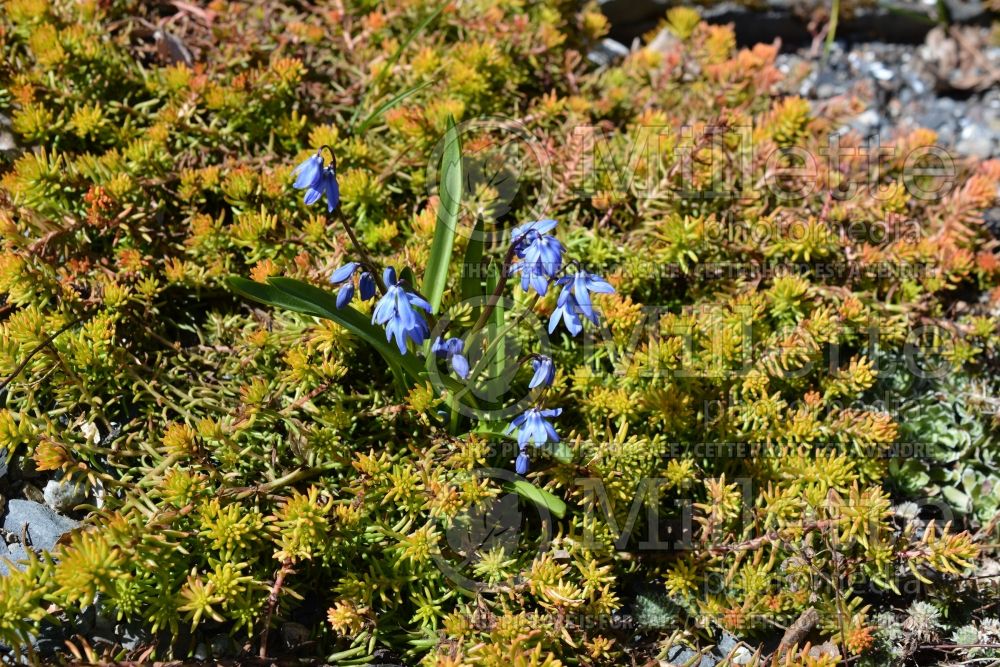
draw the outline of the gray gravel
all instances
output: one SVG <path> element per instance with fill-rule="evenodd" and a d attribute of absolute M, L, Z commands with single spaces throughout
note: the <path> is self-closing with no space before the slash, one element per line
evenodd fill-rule
<path fill-rule="evenodd" d="M 26 532 L 30 547 L 39 550 L 52 550 L 61 536 L 79 525 L 77 521 L 56 513 L 50 508 L 42 504 L 25 500 L 13 499 L 8 502 L 8 512 L 3 523 L 3 529 L 14 536 L 20 537 L 27 526 Z"/>
<path fill-rule="evenodd" d="M 869 102 L 867 107 L 849 126 L 867 138 L 880 136 L 885 144 L 897 133 L 923 127 L 935 130 L 942 145 L 964 155 L 984 159 L 1000 156 L 1000 89 L 996 84 L 984 86 L 985 90 L 952 88 L 956 81 L 965 86 L 970 81 L 989 81 L 988 77 L 970 65 L 957 75 L 950 71 L 949 58 L 958 57 L 947 49 L 948 40 L 931 34 L 923 47 L 896 44 L 870 43 L 849 46 L 835 44 L 825 65 L 809 50 L 779 55 L 778 65 L 787 74 L 794 72 L 805 62 L 813 65 L 812 71 L 800 82 L 786 83 L 788 93 L 800 95 L 817 103 L 842 95 L 855 94 Z M 1000 47 L 985 47 L 981 53 L 983 61 L 1000 64 Z"/>

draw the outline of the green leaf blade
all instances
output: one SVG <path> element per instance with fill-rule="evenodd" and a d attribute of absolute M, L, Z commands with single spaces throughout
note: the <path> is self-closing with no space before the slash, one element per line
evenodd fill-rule
<path fill-rule="evenodd" d="M 560 519 L 564 518 L 567 507 L 564 501 L 551 493 L 534 485 L 529 482 L 522 480 L 517 480 L 503 484 L 506 490 L 513 492 L 554 516 Z"/>
<path fill-rule="evenodd" d="M 485 250 L 483 239 L 485 228 L 485 219 L 479 216 L 472 235 L 467 245 L 463 261 L 461 285 L 462 300 L 481 300 L 486 294 L 483 272 L 483 259 Z M 477 303 L 476 312 L 481 307 L 482 303 Z"/>
<path fill-rule="evenodd" d="M 432 307 L 434 313 L 438 313 L 447 281 L 450 262 L 458 223 L 463 182 L 461 148 L 459 134 L 453 118 L 449 117 L 439 175 L 439 204 L 436 227 L 428 264 L 424 274 L 423 285 L 423 293 Z"/>

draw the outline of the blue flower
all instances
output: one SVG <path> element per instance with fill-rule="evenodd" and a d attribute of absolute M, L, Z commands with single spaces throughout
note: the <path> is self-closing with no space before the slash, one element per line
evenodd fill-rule
<path fill-rule="evenodd" d="M 593 308 L 590 294 L 595 293 L 615 293 L 613 286 L 601 277 L 580 270 L 572 275 L 560 278 L 556 283 L 564 288 L 558 298 L 556 308 L 551 315 L 548 329 L 550 334 L 555 330 L 560 320 L 564 321 L 567 329 L 575 337 L 582 329 L 581 314 L 595 324 L 599 323 L 598 315 Z"/>
<path fill-rule="evenodd" d="M 395 270 L 388 266 L 383 272 L 383 280 L 386 286 L 386 292 L 378 301 L 373 312 L 372 323 L 385 326 L 387 341 L 394 339 L 401 354 L 406 354 L 408 340 L 412 340 L 416 346 L 422 344 L 429 335 L 429 329 L 423 315 L 415 309 L 419 308 L 431 313 L 431 305 L 420 296 L 406 290 L 402 283 L 398 282 Z"/>
<path fill-rule="evenodd" d="M 353 282 L 348 282 L 343 285 L 338 292 L 336 299 L 336 308 L 341 309 L 351 301 L 354 295 L 355 288 Z"/>
<path fill-rule="evenodd" d="M 332 213 L 336 209 L 339 204 L 340 198 L 339 184 L 337 180 L 335 170 L 331 167 L 324 169 L 323 182 L 323 188 L 328 204 L 328 212 Z"/>
<path fill-rule="evenodd" d="M 549 334 L 552 334 L 558 325 L 560 320 L 563 320 L 567 329 L 573 337 L 581 332 L 583 328 L 582 322 L 578 314 L 579 308 L 573 297 L 572 290 L 568 289 L 563 289 L 558 298 L 557 302 L 557 306 L 551 315 L 548 328 Z"/>
<path fill-rule="evenodd" d="M 579 270 L 575 274 L 560 279 L 559 284 L 572 286 L 574 299 L 581 312 L 596 325 L 599 319 L 592 306 L 590 293 L 600 293 L 609 294 L 615 292 L 613 286 L 601 277 Z"/>
<path fill-rule="evenodd" d="M 531 408 L 514 418 L 506 430 L 506 434 L 511 434 L 514 430 L 518 430 L 518 443 L 522 448 L 530 442 L 537 446 L 549 442 L 560 442 L 559 437 L 554 428 L 547 418 L 559 416 L 562 412 L 562 408 L 552 409 L 545 409 Z"/>
<path fill-rule="evenodd" d="M 562 266 L 564 247 L 556 238 L 546 233 L 556 226 L 555 220 L 544 220 L 527 223 L 514 229 L 512 233 L 515 254 L 523 260 L 512 267 L 510 271 L 511 275 L 521 273 L 521 286 L 524 291 L 528 291 L 529 287 L 542 296 L 546 293 L 550 279 L 556 275 Z"/>
<path fill-rule="evenodd" d="M 464 355 L 464 345 L 461 339 L 455 338 L 443 339 L 439 336 L 432 345 L 431 351 L 437 356 L 449 360 L 452 368 L 457 375 L 463 379 L 467 378 L 469 371 L 469 364 L 467 359 Z"/>
<path fill-rule="evenodd" d="M 518 444 L 520 452 L 515 461 L 515 469 L 518 474 L 523 475 L 527 473 L 530 461 L 527 451 L 529 443 L 538 446 L 548 442 L 556 443 L 560 441 L 559 437 L 549 419 L 561 415 L 562 409 L 545 409 L 531 408 L 514 418 L 506 430 L 506 434 L 511 434 L 514 430 L 518 430 Z"/>
<path fill-rule="evenodd" d="M 298 176 L 292 186 L 297 189 L 303 189 L 312 188 L 321 177 L 324 165 L 324 161 L 322 157 L 321 152 L 317 152 L 297 166 L 293 173 Z"/>
<path fill-rule="evenodd" d="M 352 280 L 354 275 L 361 266 L 358 262 L 349 262 L 334 271 L 330 278 L 330 282 L 334 285 L 344 283 L 337 295 L 337 307 L 342 308 L 352 300 L 355 292 L 355 287 Z M 361 299 L 368 302 L 376 293 L 376 285 L 373 277 L 369 271 L 362 271 L 358 283 Z"/>
<path fill-rule="evenodd" d="M 521 451 L 518 455 L 515 462 L 515 469 L 518 474 L 523 476 L 528 472 L 530 460 L 528 455 L 525 451 Z"/>
<path fill-rule="evenodd" d="M 541 386 L 550 387 L 555 377 L 555 368 L 552 359 L 543 355 L 538 355 L 532 361 L 532 365 L 534 370 L 534 374 L 529 384 L 529 390 Z"/>
<path fill-rule="evenodd" d="M 357 262 L 348 262 L 348 263 L 335 270 L 330 278 L 330 282 L 335 285 L 348 280 L 353 276 L 359 266 Z"/>
<path fill-rule="evenodd" d="M 546 234 L 554 228 L 558 223 L 552 219 L 543 219 L 545 220 L 533 221 L 515 227 L 511 232 L 511 240 L 515 247 L 515 251 L 518 257 L 523 257 L 522 251 L 529 239 L 529 233 L 539 234 Z"/>
<path fill-rule="evenodd" d="M 312 205 L 322 197 L 326 197 L 328 205 L 328 211 L 333 213 L 340 201 L 339 185 L 333 165 L 324 167 L 324 161 L 319 151 L 299 165 L 295 168 L 296 179 L 293 184 L 293 188 L 306 190 L 303 202 L 307 205 Z"/>
<path fill-rule="evenodd" d="M 376 290 L 375 280 L 370 272 L 366 271 L 361 273 L 359 280 L 359 286 L 360 296 L 363 301 L 367 301 L 374 297 Z"/>

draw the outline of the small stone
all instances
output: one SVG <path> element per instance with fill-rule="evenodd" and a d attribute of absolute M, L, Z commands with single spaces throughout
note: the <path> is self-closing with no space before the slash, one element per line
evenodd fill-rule
<path fill-rule="evenodd" d="M 40 503 L 25 500 L 15 499 L 8 502 L 8 512 L 3 523 L 3 529 L 15 535 L 20 536 L 27 525 L 27 535 L 31 546 L 36 549 L 43 550 L 52 550 L 60 537 L 80 525 L 77 521 L 58 514 L 48 507 Z"/>
<path fill-rule="evenodd" d="M 11 125 L 11 119 L 4 114 L 0 114 L 0 152 L 5 153 L 15 151 L 17 146 L 14 136 L 8 129 Z"/>
<path fill-rule="evenodd" d="M 718 643 L 716 649 L 721 656 L 727 656 L 739 645 L 739 640 L 731 634 L 727 632 L 724 632 Z"/>
<path fill-rule="evenodd" d="M 34 484 L 29 482 L 24 484 L 21 489 L 21 494 L 27 500 L 38 503 L 44 503 L 45 500 L 43 491 Z"/>
<path fill-rule="evenodd" d="M 663 28 L 648 45 L 647 48 L 651 51 L 665 53 L 672 50 L 681 44 L 681 40 L 669 29 Z"/>
<path fill-rule="evenodd" d="M 977 123 L 969 123 L 963 127 L 955 147 L 958 152 L 971 156 L 983 159 L 988 159 L 993 153 L 994 136 L 987 128 Z"/>
<path fill-rule="evenodd" d="M 685 647 L 675 646 L 668 651 L 667 656 L 667 665 L 671 667 L 678 667 L 692 665 L 696 667 L 716 667 L 717 661 L 708 655 L 703 656 L 699 662 L 695 663 L 693 660 L 698 657 L 699 653 L 691 649 Z"/>
<path fill-rule="evenodd" d="M 199 642 L 196 647 L 193 656 L 196 660 L 204 661 L 208 660 L 210 656 L 209 652 L 209 648 L 207 644 L 203 642 Z"/>
<path fill-rule="evenodd" d="M 218 658 L 233 657 L 236 653 L 236 646 L 230 635 L 221 633 L 214 636 L 211 640 L 211 651 L 213 657 Z"/>
<path fill-rule="evenodd" d="M 895 77 L 895 73 L 880 62 L 874 62 L 869 69 L 870 74 L 877 80 L 884 82 L 892 81 Z"/>
<path fill-rule="evenodd" d="M 740 645 L 731 654 L 731 662 L 735 665 L 750 665 L 754 659 L 754 655 L 746 646 Z"/>
<path fill-rule="evenodd" d="M 808 653 L 809 656 L 815 658 L 821 658 L 826 657 L 839 658 L 841 654 L 837 645 L 830 641 L 811 647 Z"/>
<path fill-rule="evenodd" d="M 144 645 L 148 645 L 151 641 L 152 637 L 148 631 L 137 622 L 130 622 L 126 623 L 118 623 L 115 627 L 115 635 L 114 639 L 119 644 L 127 651 L 133 651 Z"/>
<path fill-rule="evenodd" d="M 82 483 L 63 478 L 58 480 L 51 480 L 45 485 L 43 493 L 45 502 L 49 507 L 58 512 L 67 512 L 71 511 L 87 500 L 88 488 Z"/>
<path fill-rule="evenodd" d="M 101 440 L 99 429 L 93 422 L 87 422 L 81 425 L 80 429 L 88 443 L 95 445 L 99 445 Z"/>
<path fill-rule="evenodd" d="M 995 239 L 1000 239 L 1000 206 L 995 206 L 988 209 L 984 212 L 984 219 L 985 225 Z"/>
<path fill-rule="evenodd" d="M 615 40 L 609 38 L 605 38 L 595 47 L 588 54 L 588 59 L 599 66 L 608 66 L 621 59 L 629 55 L 630 51 L 626 46 Z"/>
<path fill-rule="evenodd" d="M 858 131 L 864 137 L 871 137 L 877 132 L 882 120 L 881 116 L 875 109 L 867 109 L 856 117 L 850 124 L 850 127 Z"/>
<path fill-rule="evenodd" d="M 310 632 L 304 625 L 294 622 L 287 622 L 282 624 L 281 629 L 281 635 L 286 647 L 290 650 L 294 650 L 308 640 L 310 636 Z"/>
<path fill-rule="evenodd" d="M 21 563 L 27 559 L 28 555 L 25 549 L 22 545 L 17 543 L 8 545 L 0 541 L 0 575 L 8 575 L 12 566 L 15 569 L 22 570 L 26 567 Z M 8 565 L 8 560 L 14 565 Z"/>

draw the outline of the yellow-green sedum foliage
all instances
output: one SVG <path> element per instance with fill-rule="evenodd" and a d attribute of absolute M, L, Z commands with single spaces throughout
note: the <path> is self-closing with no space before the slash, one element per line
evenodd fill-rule
<path fill-rule="evenodd" d="M 0 395 L 0 444 L 14 460 L 102 487 L 102 504 L 80 508 L 81 528 L 0 581 L 0 640 L 23 651 L 39 628 L 58 619 L 72 629 L 89 606 L 153 633 L 136 649 L 76 646 L 107 657 L 189 657 L 206 638 L 225 632 L 251 654 L 288 652 L 277 629 L 290 618 L 310 630 L 297 654 L 355 661 L 383 650 L 410 665 L 618 665 L 666 655 L 671 644 L 711 645 L 725 628 L 753 645 L 814 607 L 820 616 L 809 639 L 878 666 L 919 650 L 880 638 L 876 610 L 907 607 L 916 596 L 965 619 L 979 590 L 961 579 L 988 554 L 996 502 L 989 455 L 997 427 L 978 412 L 972 492 L 956 462 L 973 448 L 912 464 L 892 457 L 895 442 L 925 442 L 952 429 L 916 404 L 989 398 L 997 359 L 998 260 L 981 219 L 996 198 L 1000 164 L 958 162 L 955 186 L 938 198 L 921 199 L 907 185 L 934 186 L 904 159 L 937 141 L 927 130 L 903 134 L 873 184 L 846 198 L 832 195 L 846 183 L 870 183 L 863 159 L 834 162 L 822 150 L 857 105 L 846 99 L 817 110 L 801 99 L 780 96 L 774 46 L 736 49 L 733 32 L 674 10 L 668 23 L 676 38 L 661 49 L 639 48 L 617 65 L 600 70 L 583 55 L 608 29 L 597 9 L 558 1 L 256 3 L 215 0 L 202 8 L 121 0 L 5 0 L 0 16 L 0 106 L 21 149 L 0 166 L 0 376 L 20 372 Z M 519 173 L 521 189 L 496 231 L 536 218 L 542 195 L 568 249 L 615 284 L 618 293 L 596 300 L 607 326 L 582 348 L 554 335 L 561 431 L 570 456 L 539 458 L 528 479 L 567 503 L 566 515 L 535 522 L 530 504 L 513 505 L 526 516 L 510 549 L 495 540 L 471 559 L 460 578 L 447 566 L 488 532 L 469 529 L 467 518 L 507 492 L 480 469 L 512 470 L 510 451 L 488 435 L 454 437 L 438 415 L 445 397 L 431 384 L 396 393 L 392 375 L 373 351 L 331 321 L 250 305 L 227 290 L 226 276 L 288 276 L 323 286 L 349 250 L 342 230 L 292 194 L 291 170 L 319 145 L 337 154 L 343 209 L 382 263 L 422 267 L 428 260 L 438 200 L 428 196 L 428 166 L 450 115 L 460 122 L 495 115 L 519 120 L 542 148 L 551 173 Z M 940 496 L 957 522 L 907 520 L 897 509 L 901 499 Z M 790 146 L 817 156 L 813 175 L 787 176 L 784 190 L 765 187 L 795 156 L 768 157 Z M 921 359 L 937 365 L 935 380 L 914 386 L 902 358 L 925 327 Z M 832 665 L 800 639 L 775 664 Z M 638 595 L 650 600 L 657 627 L 629 626 Z M 465 205 L 487 214 L 497 193 L 484 185 Z M 587 126 L 599 131 L 593 152 L 580 148 Z M 655 527 L 669 548 L 643 547 Z M 535 306 L 541 316 L 556 307 L 553 293 Z M 635 150 L 651 127 L 655 151 Z M 708 197 L 721 183 L 740 196 Z M 703 141 L 706 126 L 720 128 L 720 140 Z"/>

